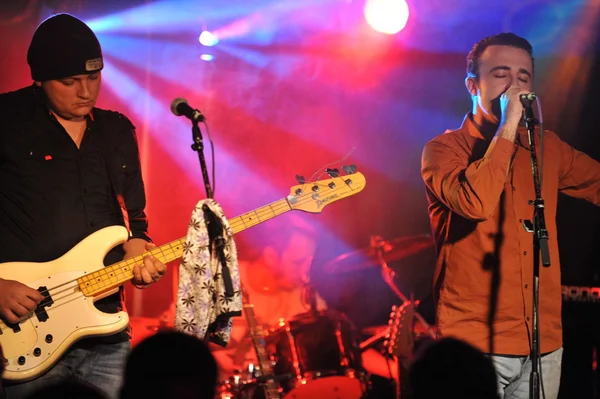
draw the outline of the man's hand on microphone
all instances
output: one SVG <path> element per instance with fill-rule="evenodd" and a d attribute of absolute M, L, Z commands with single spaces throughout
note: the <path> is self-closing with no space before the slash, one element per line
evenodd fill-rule
<path fill-rule="evenodd" d="M 517 86 L 511 86 L 500 96 L 501 118 L 500 123 L 496 135 L 514 142 L 518 126 L 523 115 L 523 105 L 520 98 L 521 94 L 529 94 L 529 91 Z"/>

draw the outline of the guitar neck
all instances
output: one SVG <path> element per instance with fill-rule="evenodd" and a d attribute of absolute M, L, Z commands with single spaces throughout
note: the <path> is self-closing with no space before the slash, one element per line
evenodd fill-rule
<path fill-rule="evenodd" d="M 133 275 L 132 271 L 134 266 L 142 263 L 144 256 L 150 255 L 154 256 L 163 263 L 167 263 L 181 258 L 185 250 L 185 237 L 184 237 L 155 248 L 145 254 L 116 263 L 84 276 L 77 280 L 82 293 L 86 296 L 93 296 L 103 292 L 111 290 L 119 286 L 132 279 Z M 243 214 L 229 220 L 230 226 L 234 234 L 238 233 L 289 211 L 292 209 L 287 199 L 285 198 Z"/>

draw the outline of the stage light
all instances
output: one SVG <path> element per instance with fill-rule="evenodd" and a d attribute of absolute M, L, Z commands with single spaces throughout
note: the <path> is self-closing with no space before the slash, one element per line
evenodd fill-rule
<path fill-rule="evenodd" d="M 218 41 L 217 37 L 210 32 L 208 31 L 204 31 L 200 34 L 199 38 L 199 42 L 203 45 L 208 47 L 213 46 L 218 43 Z"/>
<path fill-rule="evenodd" d="M 199 57 L 203 60 L 206 61 L 212 61 L 214 58 L 214 56 L 210 54 L 203 54 Z"/>
<path fill-rule="evenodd" d="M 366 0 L 364 11 L 365 18 L 368 23 L 375 31 L 386 34 L 395 34 L 402 30 L 406 25 L 409 15 L 408 5 L 405 0 Z"/>

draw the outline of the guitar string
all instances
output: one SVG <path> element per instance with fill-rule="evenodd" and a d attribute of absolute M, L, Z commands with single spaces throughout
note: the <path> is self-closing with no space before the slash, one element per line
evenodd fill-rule
<path fill-rule="evenodd" d="M 293 209 L 290 205 L 287 199 L 280 199 L 257 210 L 249 212 L 234 218 L 233 222 L 229 225 L 233 229 L 234 224 L 238 225 L 241 223 L 246 228 L 252 227 L 266 220 L 260 216 L 260 213 L 273 213 L 273 216 L 269 216 L 267 220 Z M 153 249 L 144 254 L 107 266 L 107 268 L 114 268 L 118 265 L 123 263 L 127 266 L 138 264 L 148 254 L 153 255 L 161 254 L 165 252 L 162 248 L 176 242 L 182 241 L 178 239 L 159 247 Z M 76 288 L 79 287 L 79 280 L 85 277 L 89 277 L 95 274 L 105 274 L 109 272 L 104 268 L 63 283 L 49 289 L 40 291 L 41 294 L 50 294 L 50 292 L 55 290 L 70 283 L 77 282 Z M 42 306 L 46 306 L 50 302 L 51 298 L 46 297 L 38 306 L 33 313 L 37 316 L 44 311 L 48 312 L 51 308 L 45 309 L 45 307 L 39 308 Z M 299 200 L 294 204 L 303 205 L 313 200 L 312 195 L 315 193 L 307 193 L 299 196 Z M 258 222 L 254 223 L 248 227 L 242 218 L 253 213 L 257 215 Z M 342 179 L 345 184 L 332 190 L 333 194 L 343 188 L 344 189 L 350 188 L 353 192 L 355 190 L 345 181 L 344 177 L 340 176 L 330 180 Z M 1 326 L 4 325 L 11 329 L 6 323 L 0 320 L 0 327 L 0 331 L 6 331 Z M 133 277 L 129 275 L 126 279 L 118 284 L 123 283 L 131 279 Z M 64 290 L 54 294 L 56 295 L 64 292 Z M 305 186 L 318 183 L 307 183 Z M 301 198 L 306 198 L 309 200 L 303 201 Z M 327 181 L 320 181 L 321 185 Z M 276 206 L 284 210 L 273 208 Z M 17 323 L 19 324 L 24 321 L 22 320 Z M 275 214 L 275 210 L 280 213 Z"/>
<path fill-rule="evenodd" d="M 233 225 L 238 226 L 241 224 L 248 228 L 258 224 L 265 220 L 266 215 L 261 217 L 260 213 L 273 213 L 273 216 L 269 216 L 269 219 L 291 210 L 292 208 L 288 209 L 290 205 L 286 199 L 281 199 L 270 204 L 260 208 L 263 210 L 252 211 L 234 218 L 230 226 L 233 230 L 234 229 Z M 151 250 L 146 253 L 127 260 L 121 261 L 111 265 L 107 266 L 108 269 L 113 268 L 120 264 L 125 263 L 123 266 L 128 266 L 137 264 L 142 261 L 147 254 L 154 255 L 162 254 L 164 251 L 161 247 L 169 246 L 173 243 L 181 241 L 181 239 L 178 239 L 164 245 Z M 104 268 L 70 281 L 64 283 L 60 285 L 46 290 L 40 291 L 40 293 L 45 294 L 61 286 L 78 280 L 86 276 L 90 276 L 95 273 L 108 272 Z M 256 214 L 258 221 L 248 226 L 243 217 L 253 213 Z M 305 201 L 299 200 L 296 204 L 303 205 L 314 199 L 312 199 Z M 314 194 L 308 193 L 298 197 L 301 198 L 306 198 L 310 197 Z M 333 189 L 334 192 L 346 187 L 353 188 L 348 185 L 338 188 Z M 275 206 L 281 208 L 276 210 Z M 336 179 L 343 179 L 341 176 Z M 270 210 L 265 208 L 272 208 Z"/>
<path fill-rule="evenodd" d="M 58 301 L 67 298 L 68 296 L 80 294 L 83 295 L 80 291 L 74 291 L 74 292 L 63 297 L 57 299 L 56 306 L 47 309 L 46 311 L 47 313 L 59 307 L 67 304 L 77 299 L 77 297 L 69 300 L 65 302 L 58 303 Z M 12 330 L 12 328 L 4 322 L 0 320 L 0 331 L 3 332 Z M 21 324 L 26 322 L 33 317 L 33 312 L 38 316 L 40 316 L 35 312 L 36 311 L 32 312 L 22 320 L 20 320 L 18 324 Z M 73 287 L 76 288 L 77 286 Z"/>
<path fill-rule="evenodd" d="M 47 309 L 47 312 L 54 310 L 58 308 L 76 300 L 80 297 L 76 297 L 63 302 L 62 302 L 51 308 Z M 0 332 L 1 330 L 3 334 L 4 332 L 12 330 L 13 329 L 9 326 L 8 326 L 4 322 L 0 321 Z M 74 291 L 74 292 L 68 295 L 61 298 L 60 297 L 61 300 L 66 298 L 71 295 L 82 295 L 84 294 L 80 291 Z M 21 324 L 28 321 L 34 316 L 30 314 L 24 319 L 19 322 L 19 324 Z M 6 326 L 8 328 L 3 328 L 2 325 Z"/>
<path fill-rule="evenodd" d="M 53 292 L 57 289 L 65 286 L 74 282 L 78 283 L 74 288 L 76 288 L 80 285 L 78 281 L 82 278 L 86 277 L 90 278 L 93 274 L 98 273 L 101 275 L 104 274 L 108 274 L 111 272 L 104 269 L 99 270 L 70 281 L 65 282 L 49 289 L 43 290 L 39 293 L 45 294 L 49 294 L 53 291 L 52 295 L 56 295 L 61 293 L 65 291 Z M 34 312 L 37 317 L 42 313 L 43 313 L 46 305 L 47 306 L 52 300 L 55 304 L 56 302 L 54 299 L 46 297 L 38 306 Z M 135 265 L 139 261 L 143 260 L 143 255 L 130 259 L 126 261 L 117 262 L 117 263 L 107 267 L 112 268 L 121 263 L 125 262 L 125 266 Z M 259 212 L 254 211 L 248 213 L 255 213 L 258 219 L 262 219 L 260 213 L 273 213 L 275 217 L 275 211 L 280 212 L 281 209 L 273 209 L 270 211 L 263 208 L 263 210 Z M 165 252 L 161 247 L 148 251 L 152 255 Z M 286 202 L 285 208 L 289 207 L 286 200 Z M 280 203 L 279 206 L 281 208 L 282 203 Z M 284 201 L 285 200 L 280 200 L 276 202 Z M 242 221 L 245 226 L 247 224 Z M 121 268 L 121 273 L 124 268 Z M 0 329 L 1 332 L 5 329 Z M 117 277 L 117 282 L 119 279 Z M 125 282 L 126 280 L 130 278 L 126 278 Z M 67 290 L 71 288 L 66 288 Z M 115 274 L 119 274 L 118 272 Z M 93 285 L 92 290 L 93 292 Z M 116 270 L 113 271 L 116 272 Z"/>

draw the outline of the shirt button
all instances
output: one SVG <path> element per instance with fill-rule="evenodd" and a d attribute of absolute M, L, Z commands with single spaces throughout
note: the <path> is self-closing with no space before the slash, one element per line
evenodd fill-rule
<path fill-rule="evenodd" d="M 92 221 L 88 224 L 92 227 L 96 224 L 94 223 L 96 222 Z"/>
<path fill-rule="evenodd" d="M 512 186 L 512 190 L 515 191 L 516 190 L 515 186 Z"/>
<path fill-rule="evenodd" d="M 528 315 L 526 318 L 527 321 L 530 321 L 530 317 Z"/>
<path fill-rule="evenodd" d="M 523 255 L 527 255 L 527 251 L 525 251 L 524 250 Z"/>
<path fill-rule="evenodd" d="M 528 284 L 525 284 L 524 287 L 526 290 L 528 288 Z"/>
<path fill-rule="evenodd" d="M 83 194 L 87 194 L 87 189 L 84 189 L 82 190 Z"/>

